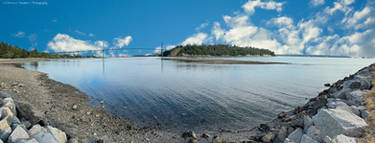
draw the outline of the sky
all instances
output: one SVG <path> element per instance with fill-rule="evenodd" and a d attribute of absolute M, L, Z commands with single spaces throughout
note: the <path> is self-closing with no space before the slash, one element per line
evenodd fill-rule
<path fill-rule="evenodd" d="M 327 55 L 363 57 L 375 57 L 375 1 L 369 0 L 203 0 L 114 0 L 66 0 L 62 1 L 50 0 L 0 0 L 0 41 L 29 50 L 37 49 L 39 51 L 51 52 L 93 50 L 105 48 L 145 48 L 150 50 L 136 51 L 120 51 L 105 54 L 115 55 L 159 52 L 162 41 L 166 48 L 170 49 L 177 45 L 198 44 L 226 44 L 244 47 L 253 47 L 269 49 L 278 54 Z"/>

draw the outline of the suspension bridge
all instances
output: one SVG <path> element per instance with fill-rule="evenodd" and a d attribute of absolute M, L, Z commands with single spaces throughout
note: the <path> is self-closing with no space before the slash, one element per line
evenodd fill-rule
<path fill-rule="evenodd" d="M 101 53 L 104 59 L 105 56 L 105 52 L 112 51 L 132 51 L 136 50 L 141 51 L 149 51 L 154 52 L 155 50 L 156 49 L 146 48 L 111 48 L 105 49 L 107 48 L 103 48 L 101 49 L 85 50 L 68 51 L 60 51 L 50 53 L 52 54 L 66 54 L 79 55 L 83 53 L 94 53 L 101 52 Z M 163 44 L 161 44 L 160 52 L 160 56 L 163 56 L 163 52 L 165 51 L 165 47 L 164 49 Z"/>

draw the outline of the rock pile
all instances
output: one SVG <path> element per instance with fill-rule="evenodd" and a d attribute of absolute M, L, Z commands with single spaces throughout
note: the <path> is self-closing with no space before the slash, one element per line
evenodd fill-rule
<path fill-rule="evenodd" d="M 13 99 L 8 95 L 3 93 L 1 94 L 0 103 L 1 107 L 0 108 L 0 143 L 59 143 L 64 143 L 68 142 L 67 135 L 62 131 L 58 129 L 48 125 L 42 124 L 44 125 L 36 124 L 32 125 L 33 121 L 29 121 L 24 118 L 21 114 L 23 111 L 17 108 L 15 103 Z M 77 142 L 73 137 L 69 142 Z"/>
<path fill-rule="evenodd" d="M 363 137 L 365 132 L 364 130 L 368 125 L 364 120 L 369 114 L 365 107 L 364 100 L 367 91 L 371 89 L 373 80 L 372 73 L 372 69 L 375 68 L 375 64 L 362 69 L 355 74 L 340 80 L 322 92 L 316 97 L 311 99 L 304 106 L 298 107 L 291 111 L 287 112 L 283 112 L 279 114 L 278 118 L 269 123 L 260 125 L 256 130 L 256 136 L 251 137 L 250 142 L 273 142 L 296 143 L 356 143 L 357 138 Z"/>

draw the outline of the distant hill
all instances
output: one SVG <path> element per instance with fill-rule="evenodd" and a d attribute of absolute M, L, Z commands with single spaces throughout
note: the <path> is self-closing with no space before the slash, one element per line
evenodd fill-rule
<path fill-rule="evenodd" d="M 28 51 L 23 49 L 16 46 L 13 46 L 4 42 L 0 42 L 0 58 L 80 58 L 81 56 L 63 55 L 51 54 L 43 52 L 41 52 L 41 53 L 36 50 Z"/>
<path fill-rule="evenodd" d="M 187 45 L 183 46 L 177 46 L 171 50 L 170 50 L 163 52 L 163 56 L 275 56 L 274 52 L 271 51 L 266 49 L 262 49 L 251 47 L 241 47 L 229 45 Z"/>

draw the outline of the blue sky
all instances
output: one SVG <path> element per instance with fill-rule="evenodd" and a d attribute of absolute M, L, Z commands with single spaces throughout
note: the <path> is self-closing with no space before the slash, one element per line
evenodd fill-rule
<path fill-rule="evenodd" d="M 0 40 L 27 49 L 37 49 L 41 51 L 65 51 L 99 49 L 103 47 L 108 48 L 148 48 L 152 50 L 147 53 L 152 53 L 163 42 L 170 48 L 176 45 L 193 44 L 227 44 L 243 46 L 251 46 L 270 49 L 279 54 L 347 55 L 352 56 L 375 56 L 375 4 L 370 0 L 280 0 L 203 0 L 178 0 L 146 0 L 142 1 L 136 0 L 66 0 L 62 1 L 14 0 L 0 0 L 0 16 L 2 20 L 0 24 Z M 130 51 L 121 53 L 106 53 L 115 55 L 137 53 Z"/>

